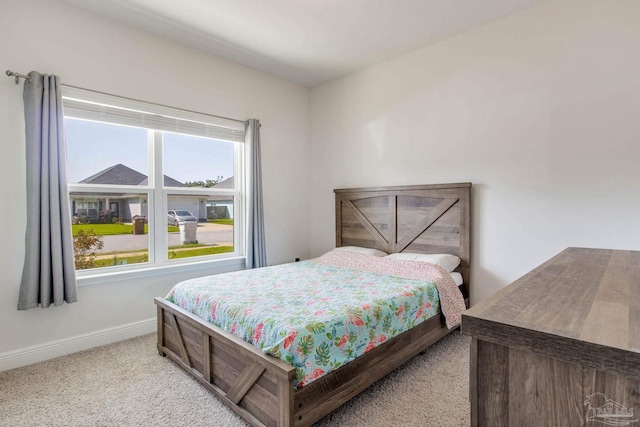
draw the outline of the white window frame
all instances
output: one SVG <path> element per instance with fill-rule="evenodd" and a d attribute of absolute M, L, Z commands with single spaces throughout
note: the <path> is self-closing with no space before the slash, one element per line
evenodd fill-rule
<path fill-rule="evenodd" d="M 77 88 L 65 87 L 63 91 L 63 105 L 66 117 L 129 126 L 141 127 L 148 130 L 148 150 L 149 172 L 147 186 L 108 185 L 68 183 L 68 192 L 93 193 L 134 193 L 146 195 L 148 206 L 148 262 L 76 271 L 79 285 L 88 285 L 120 280 L 126 275 L 127 279 L 152 276 L 160 274 L 214 270 L 226 271 L 244 268 L 246 259 L 246 193 L 247 155 L 244 142 L 244 122 L 169 107 Z M 232 195 L 234 202 L 234 252 L 177 259 L 168 259 L 168 240 L 167 225 L 168 197 L 174 195 L 196 195 L 208 197 L 218 195 Z M 164 187 L 163 156 L 163 135 L 165 131 L 234 142 L 234 189 Z"/>

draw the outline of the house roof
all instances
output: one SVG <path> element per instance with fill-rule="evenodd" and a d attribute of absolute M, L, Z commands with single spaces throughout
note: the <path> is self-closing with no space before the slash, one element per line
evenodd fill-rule
<path fill-rule="evenodd" d="M 118 164 L 107 168 L 91 176 L 80 181 L 79 183 L 96 184 L 123 185 L 147 185 L 149 177 L 137 171 L 122 164 Z M 164 185 L 174 187 L 186 187 L 186 185 L 170 177 L 164 175 Z"/>
<path fill-rule="evenodd" d="M 230 189 L 231 189 L 235 188 L 234 179 L 233 175 L 232 177 L 226 179 L 222 181 L 215 185 L 215 188 Z"/>
<path fill-rule="evenodd" d="M 214 188 L 231 189 L 235 189 L 234 178 L 233 176 L 220 182 L 214 186 Z M 233 202 L 233 195 L 229 195 L 215 196 L 209 196 L 207 201 L 218 202 Z"/>
<path fill-rule="evenodd" d="M 167 187 L 186 187 L 186 185 L 168 176 L 164 175 L 164 186 Z M 144 177 L 146 178 L 138 185 L 147 185 L 148 181 L 148 177 Z"/>

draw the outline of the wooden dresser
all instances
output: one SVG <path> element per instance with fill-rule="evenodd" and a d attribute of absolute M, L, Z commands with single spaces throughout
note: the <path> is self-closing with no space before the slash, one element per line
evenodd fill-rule
<path fill-rule="evenodd" d="M 640 251 L 568 248 L 488 299 L 476 305 L 462 315 L 462 333 L 472 336 L 470 392 L 472 426 L 534 426 L 538 427 L 626 425 L 640 427 Z"/>

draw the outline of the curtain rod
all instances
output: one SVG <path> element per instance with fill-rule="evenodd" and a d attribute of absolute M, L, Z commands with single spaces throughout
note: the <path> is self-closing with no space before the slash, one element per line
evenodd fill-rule
<path fill-rule="evenodd" d="M 147 101 L 143 101 L 133 98 L 110 94 L 108 93 L 94 90 L 71 85 L 62 83 L 62 86 L 91 92 L 96 93 L 103 95 L 114 96 L 128 100 L 139 102 L 142 102 L 153 105 L 182 111 L 191 113 L 202 114 L 213 117 L 221 119 L 234 121 L 240 123 L 246 123 L 246 121 L 220 116 L 190 110 Z M 19 84 L 19 79 L 22 78 L 31 81 L 31 77 L 30 76 L 14 72 L 10 70 L 6 70 L 6 75 L 15 78 L 15 85 Z"/>
<path fill-rule="evenodd" d="M 27 75 L 24 75 L 19 73 L 13 72 L 10 70 L 6 70 L 6 75 L 10 77 L 14 77 L 15 79 L 15 84 L 18 85 L 19 83 L 19 79 L 22 78 L 26 80 L 31 80 L 31 77 Z"/>

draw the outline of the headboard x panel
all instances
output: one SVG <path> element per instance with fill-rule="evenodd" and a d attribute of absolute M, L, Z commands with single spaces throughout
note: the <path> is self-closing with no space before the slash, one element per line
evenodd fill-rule
<path fill-rule="evenodd" d="M 470 183 L 345 189 L 334 189 L 336 197 L 336 246 L 360 246 L 380 249 L 388 253 L 405 252 L 430 253 L 447 253 L 459 256 L 462 260 L 460 269 L 466 284 L 469 279 L 470 239 Z"/>

